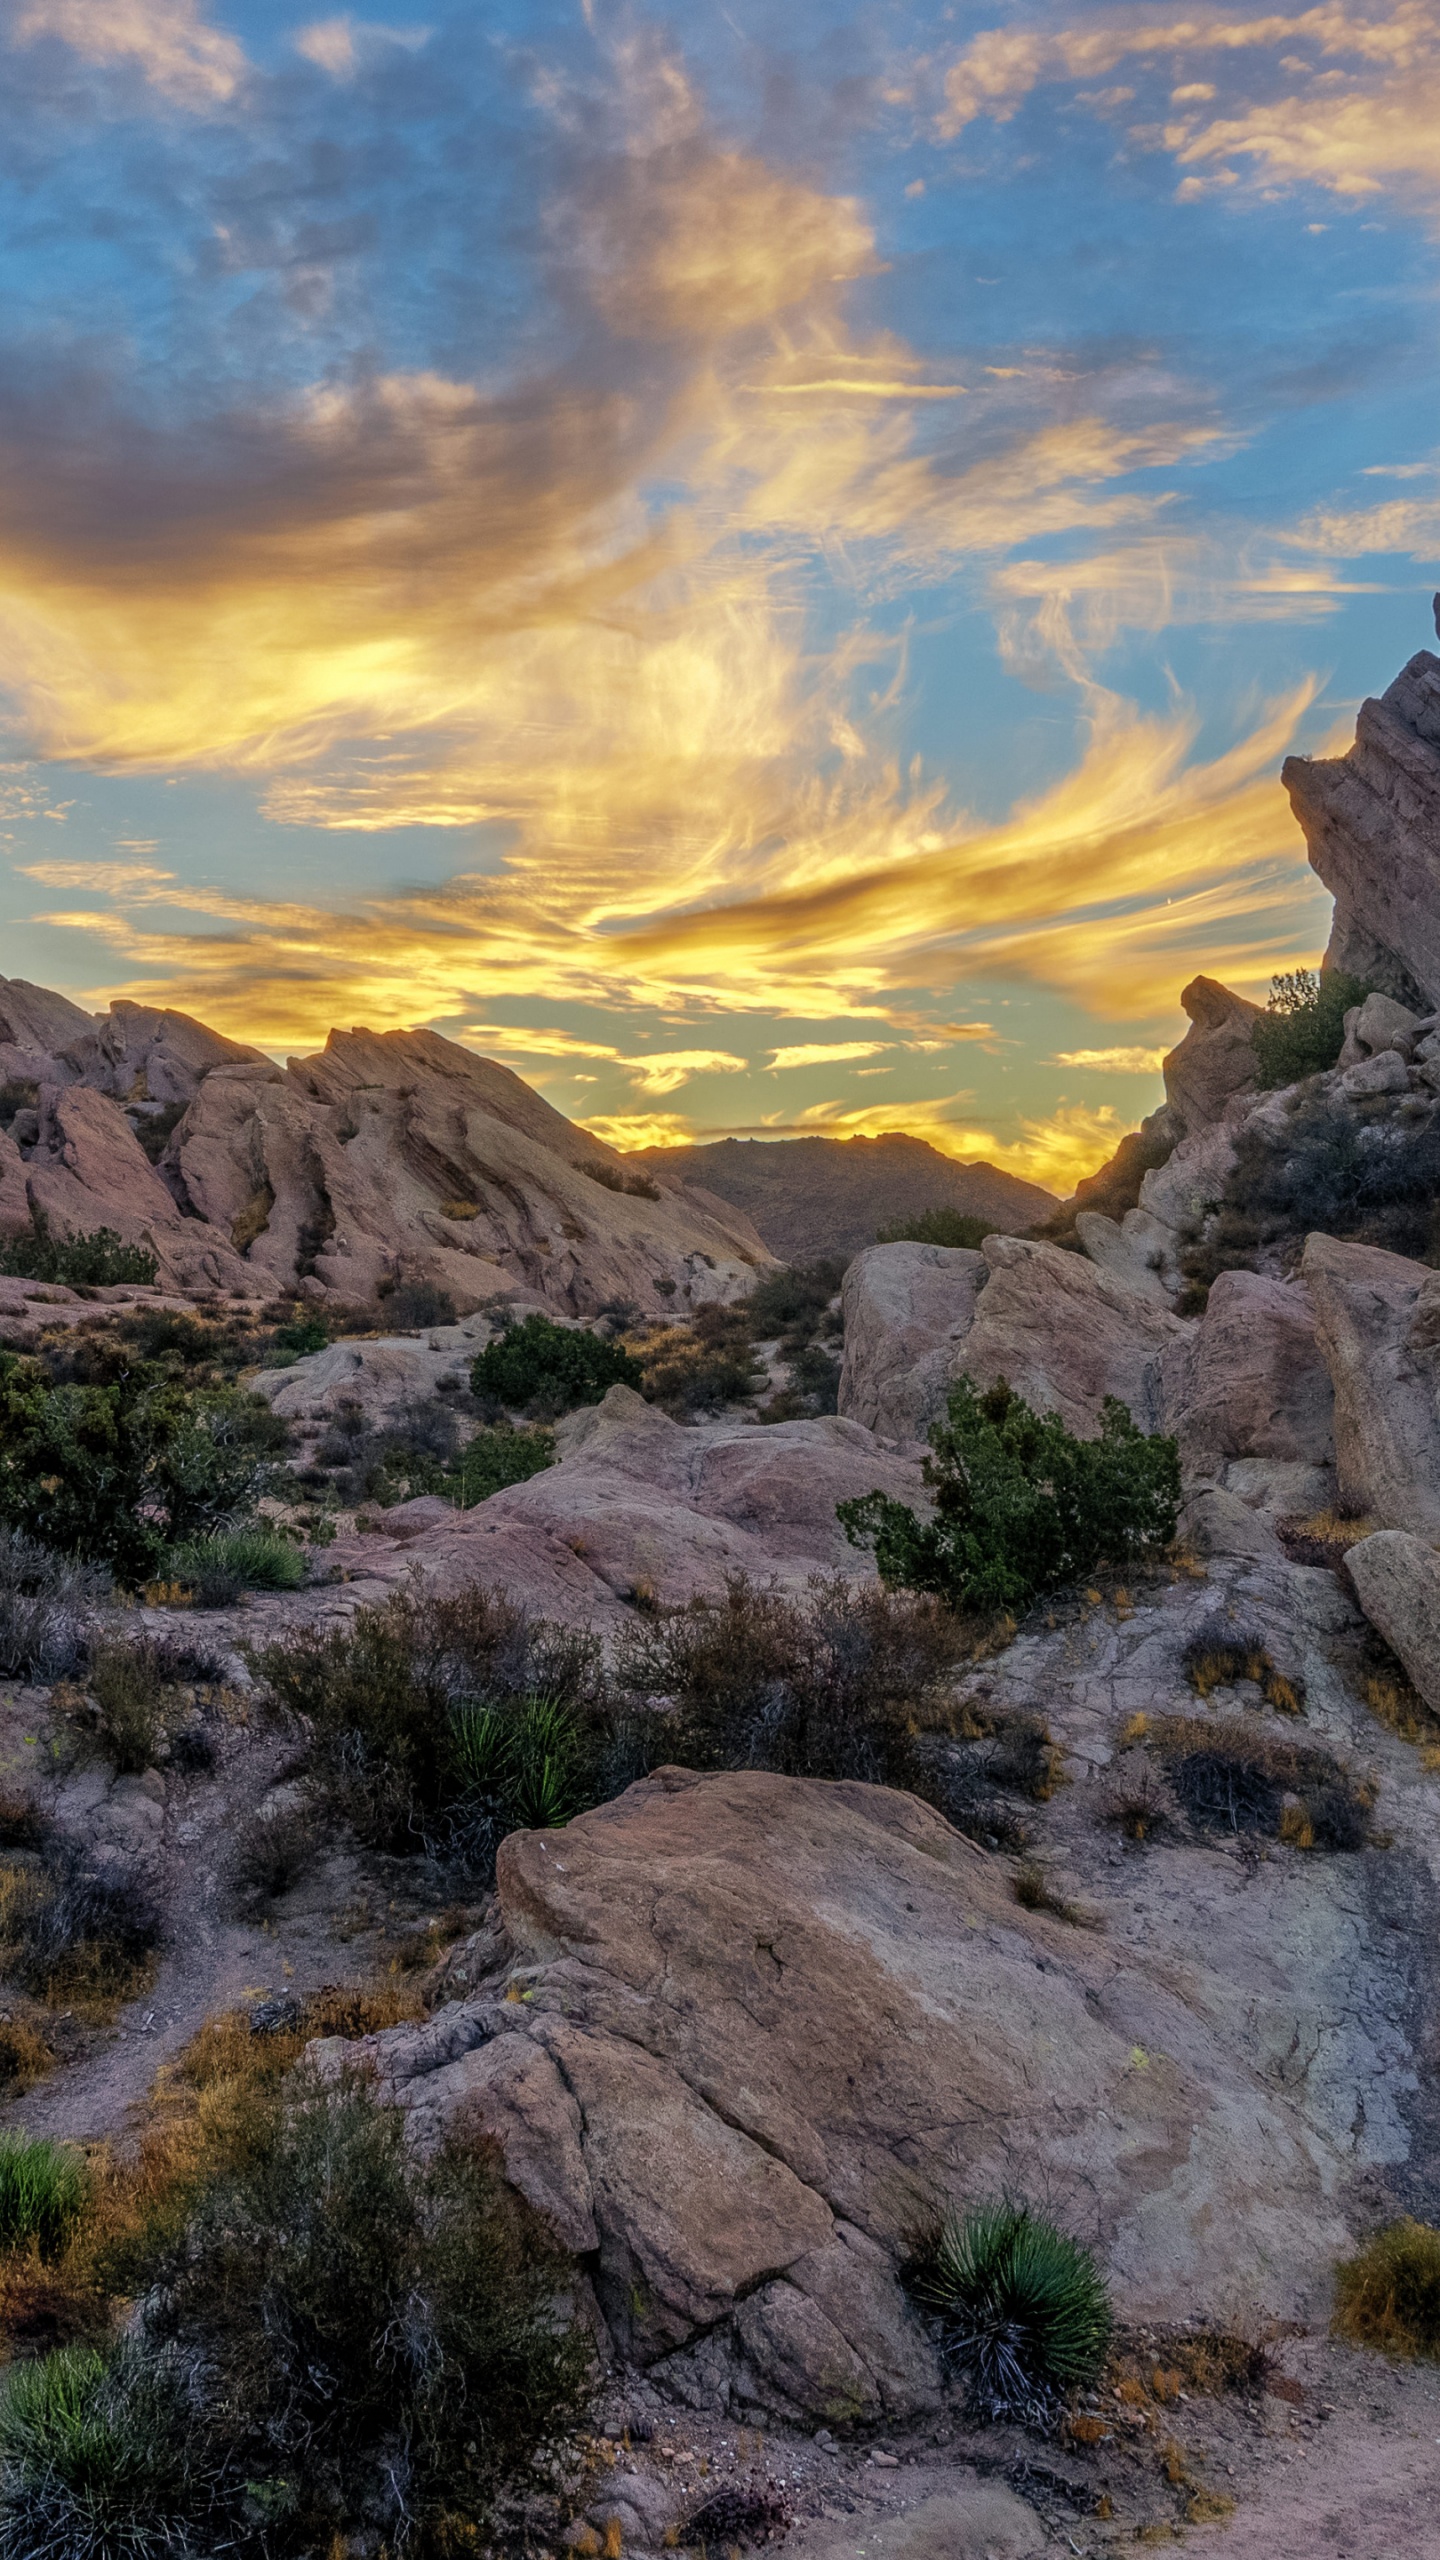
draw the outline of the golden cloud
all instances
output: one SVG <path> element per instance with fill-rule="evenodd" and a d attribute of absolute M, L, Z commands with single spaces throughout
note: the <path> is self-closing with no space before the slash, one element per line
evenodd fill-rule
<path fill-rule="evenodd" d="M 1152 1074 L 1159 1071 L 1167 1051 L 1167 1047 L 1120 1046 L 1059 1052 L 1053 1062 L 1058 1065 L 1123 1074 Z"/>
<path fill-rule="evenodd" d="M 247 69 L 245 53 L 233 37 L 207 25 L 195 0 L 21 0 L 11 20 L 12 40 L 22 45 L 46 37 L 60 40 L 85 60 L 99 65 L 133 65 L 159 94 L 172 103 L 198 111 L 227 102 L 234 95 Z"/>
<path fill-rule="evenodd" d="M 778 1047 L 769 1052 L 768 1066 L 771 1073 L 874 1057 L 892 1044 L 879 1041 L 851 1041 L 826 1044 L 801 1044 Z"/>

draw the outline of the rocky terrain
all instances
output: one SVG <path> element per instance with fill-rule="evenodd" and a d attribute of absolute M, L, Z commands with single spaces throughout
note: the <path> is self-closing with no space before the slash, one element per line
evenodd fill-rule
<path fill-rule="evenodd" d="M 208 1752 L 123 1775 L 91 1748 L 75 1682 L 0 1685 L 0 1783 L 85 1851 L 143 1876 L 167 1923 L 143 1996 L 103 2023 L 51 2023 L 56 2066 L 10 2102 L 14 2124 L 133 2141 L 154 2075 L 220 2005 L 297 2020 L 302 1995 L 367 1974 L 413 1986 L 390 2023 L 311 2044 L 332 2082 L 364 2064 L 426 2159 L 457 2126 L 482 2134 L 563 2252 L 607 2377 L 583 2482 L 548 2529 L 583 2553 L 701 2547 L 705 2500 L 732 2488 L 800 2560 L 936 2560 L 1184 2540 L 1233 2553 L 1387 2560 L 1432 2549 L 1440 2395 L 1433 2366 L 1390 2364 L 1328 2336 L 1337 2264 L 1399 2214 L 1440 2223 L 1435 1943 L 1440 1884 L 1440 1064 L 1440 661 L 1423 652 L 1361 721 L 1353 755 L 1284 777 L 1337 903 L 1335 961 L 1371 987 L 1346 1012 L 1339 1056 L 1289 1083 L 1263 1083 L 1253 1005 L 1199 978 L 1160 1112 L 1042 1233 L 991 1232 L 980 1248 L 864 1243 L 844 1271 L 838 1412 L 763 1418 L 741 1397 L 675 1414 L 623 1383 L 555 1422 L 550 1463 L 465 1508 L 452 1492 L 330 1503 L 302 1585 L 201 1611 L 159 1588 L 124 1623 L 181 1656 Z M 0 1324 L 22 1350 L 147 1308 L 369 1303 L 383 1321 L 244 1373 L 323 1486 L 327 1435 L 464 1402 L 470 1364 L 516 1310 L 685 1321 L 712 1348 L 769 1265 L 780 1229 L 652 1166 L 655 1196 L 503 1071 L 429 1035 L 344 1034 L 283 1070 L 176 1017 L 117 1006 L 104 1024 L 15 981 L 0 983 L 9 1134 L 0 1140 L 3 1217 L 74 1235 L 104 1223 L 155 1252 L 156 1287 L 0 1282 Z M 836 1504 L 877 1490 L 927 1513 L 926 1440 L 958 1378 L 1009 1385 L 1088 1441 L 1112 1397 L 1179 1449 L 1181 1536 L 1164 1558 L 989 1619 L 928 1674 L 907 1740 L 924 1792 L 777 1763 L 779 1674 L 752 1674 L 756 1765 L 681 1765 L 647 1748 L 639 1776 L 561 1827 L 510 1829 L 488 1890 L 336 1824 L 253 1906 L 236 1887 L 236 1841 L 298 1816 L 315 1734 L 269 1705 L 260 1647 L 278 1634 L 336 1640 L 397 1594 L 420 1614 L 485 1585 L 620 1665 L 692 1602 L 723 1608 L 739 1574 L 791 1607 L 874 1591 L 870 1554 L 844 1537 Z M 982 2424 L 946 2371 L 908 2275 L 937 2216 L 999 2194 L 1026 2197 L 1096 2252 L 1122 2324 L 1106 2378 L 1056 2425 Z M 447 1313 L 384 1330 L 385 1285 L 444 1289 Z M 631 1682 L 632 1718 L 670 1732 L 676 1696 Z M 759 1345 L 771 1388 L 784 1389 L 784 1340 Z"/>

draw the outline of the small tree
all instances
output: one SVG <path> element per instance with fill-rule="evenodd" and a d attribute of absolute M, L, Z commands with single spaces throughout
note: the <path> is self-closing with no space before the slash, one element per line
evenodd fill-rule
<path fill-rule="evenodd" d="M 978 1250 L 994 1229 L 993 1221 L 966 1213 L 952 1206 L 940 1206 L 913 1217 L 899 1219 L 876 1229 L 876 1242 L 883 1243 L 913 1241 L 947 1247 L 959 1247 Z"/>
<path fill-rule="evenodd" d="M 638 1389 L 642 1379 L 641 1367 L 622 1347 L 587 1329 L 562 1327 L 538 1312 L 506 1328 L 471 1364 L 471 1387 L 476 1396 L 494 1398 L 508 1408 L 557 1414 L 578 1406 L 596 1403 L 611 1385 L 619 1383 Z"/>
<path fill-rule="evenodd" d="M 1338 970 L 1303 970 L 1275 975 L 1266 1011 L 1253 1025 L 1252 1042 L 1258 1066 L 1258 1082 L 1262 1089 L 1280 1088 L 1334 1067 L 1344 1042 L 1344 1013 L 1363 1002 L 1370 989 L 1368 983 Z"/>
<path fill-rule="evenodd" d="M 950 1392 L 947 1421 L 934 1427 L 924 1476 L 935 1492 L 935 1519 L 923 1524 L 908 1506 L 879 1492 L 838 1505 L 838 1516 L 852 1544 L 873 1546 L 881 1579 L 889 1585 L 935 1592 L 956 1606 L 976 1610 L 1016 1609 L 1044 1591 L 1088 1573 L 1102 1562 L 1125 1570 L 1166 1545 L 1174 1536 L 1180 1501 L 1179 1456 L 1174 1439 L 1141 1433 L 1123 1403 L 1106 1398 L 1100 1435 L 1091 1441 L 1075 1437 L 1056 1416 L 1037 1414 L 1002 1380 L 983 1393 L 962 1377 Z"/>

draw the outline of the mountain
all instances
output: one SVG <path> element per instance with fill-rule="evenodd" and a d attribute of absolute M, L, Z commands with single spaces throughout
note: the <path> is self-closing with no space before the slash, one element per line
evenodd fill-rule
<path fill-rule="evenodd" d="M 877 1228 L 945 1208 L 992 1221 L 996 1232 L 1021 1233 L 1057 1209 L 1056 1196 L 985 1163 L 964 1163 L 946 1156 L 921 1138 L 897 1134 L 839 1140 L 812 1137 L 776 1141 L 728 1139 L 707 1145 L 641 1150 L 625 1159 L 658 1175 L 697 1187 L 745 1212 L 772 1253 L 786 1262 L 855 1252 L 874 1242 Z"/>

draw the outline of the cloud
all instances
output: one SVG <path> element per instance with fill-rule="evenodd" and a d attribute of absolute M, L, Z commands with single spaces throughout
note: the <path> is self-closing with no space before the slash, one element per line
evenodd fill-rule
<path fill-rule="evenodd" d="M 22 45 L 46 38 L 60 41 L 90 64 L 133 67 L 168 102 L 199 112 L 225 104 L 235 95 L 248 68 L 244 50 L 234 38 L 206 23 L 195 0 L 20 0 L 10 10 L 10 40 Z"/>
<path fill-rule="evenodd" d="M 1370 15 L 1357 15 L 1337 0 L 1290 14 L 1231 15 L 1212 9 L 1182 17 L 1142 10 L 979 33 L 947 67 L 940 130 L 952 139 L 982 118 L 1007 123 L 1038 87 L 1098 79 L 1127 63 L 1157 82 L 1155 121 L 1130 126 L 1131 145 L 1168 152 L 1182 171 L 1181 199 L 1239 183 L 1242 173 L 1270 191 L 1311 184 L 1354 202 L 1388 189 L 1440 207 L 1434 136 L 1440 120 L 1440 26 L 1429 0 L 1393 0 Z M 1076 101 L 1113 114 L 1136 93 L 1075 91 Z M 1202 67 L 1210 77 L 1175 76 Z"/>
<path fill-rule="evenodd" d="M 800 1044 L 775 1048 L 769 1053 L 768 1065 L 771 1073 L 874 1057 L 891 1045 L 880 1041 L 853 1041 L 828 1044 Z"/>
<path fill-rule="evenodd" d="M 57 860 L 17 865 L 18 874 L 46 885 L 67 889 L 84 889 L 130 895 L 173 882 L 175 873 L 142 861 L 112 861 Z"/>
<path fill-rule="evenodd" d="M 1107 1048 L 1077 1050 L 1058 1053 L 1052 1063 L 1063 1066 L 1125 1074 L 1152 1074 L 1158 1071 L 1167 1052 L 1166 1048 L 1156 1048 L 1115 1046 Z"/>
<path fill-rule="evenodd" d="M 300 55 L 342 83 L 354 78 L 361 67 L 391 47 L 417 52 L 429 41 L 429 28 L 400 28 L 358 20 L 346 12 L 310 23 L 295 34 L 292 44 Z"/>
<path fill-rule="evenodd" d="M 619 1057 L 617 1062 L 643 1091 L 660 1095 L 674 1091 L 697 1074 L 741 1072 L 748 1066 L 749 1061 L 728 1052 L 709 1048 L 652 1052 L 640 1057 Z"/>
<path fill-rule="evenodd" d="M 676 1147 L 696 1143 L 697 1134 L 691 1122 L 680 1115 L 663 1113 L 596 1115 L 579 1121 L 578 1125 L 622 1153 L 652 1147 Z"/>
<path fill-rule="evenodd" d="M 962 1091 L 944 1097 L 858 1106 L 841 1099 L 817 1105 L 797 1116 L 795 1132 L 843 1138 L 901 1133 L 921 1137 L 942 1152 L 961 1161 L 986 1162 L 1064 1194 L 1113 1153 L 1125 1128 L 1112 1107 L 1063 1106 L 1049 1118 L 1020 1117 L 1020 1137 L 1007 1139 L 962 1114 L 959 1107 L 974 1101 L 972 1094 Z"/>

